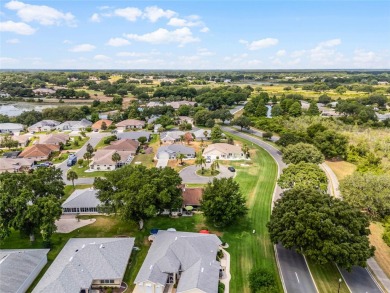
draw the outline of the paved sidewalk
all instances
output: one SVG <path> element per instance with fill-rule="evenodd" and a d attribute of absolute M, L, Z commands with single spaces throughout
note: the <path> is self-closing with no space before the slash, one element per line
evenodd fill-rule
<path fill-rule="evenodd" d="M 231 277 L 230 270 L 230 254 L 224 249 L 222 249 L 224 256 L 224 257 L 226 261 L 226 269 L 225 271 L 226 277 L 222 279 L 219 281 L 225 285 L 225 293 L 229 293 L 230 289 L 230 287 L 229 289 Z"/>
<path fill-rule="evenodd" d="M 379 281 L 386 291 L 386 292 L 390 293 L 390 280 L 381 268 L 377 263 L 374 258 L 371 258 L 367 260 L 367 263 L 369 267 L 373 272 L 375 276 Z"/>

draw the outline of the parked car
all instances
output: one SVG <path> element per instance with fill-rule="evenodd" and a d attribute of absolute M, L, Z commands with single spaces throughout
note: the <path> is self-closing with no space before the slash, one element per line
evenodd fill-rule
<path fill-rule="evenodd" d="M 67 161 L 67 166 L 70 167 L 76 164 L 77 160 L 77 156 L 73 155 L 75 154 L 70 154 Z"/>
<path fill-rule="evenodd" d="M 234 172 L 235 172 L 235 168 L 231 166 L 229 166 L 228 169 L 229 171 Z"/>
<path fill-rule="evenodd" d="M 206 162 L 205 160 L 206 163 L 211 163 L 211 159 L 210 158 L 206 158 Z"/>

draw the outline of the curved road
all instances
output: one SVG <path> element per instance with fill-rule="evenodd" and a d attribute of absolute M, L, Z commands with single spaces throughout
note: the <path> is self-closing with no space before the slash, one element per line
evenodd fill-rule
<path fill-rule="evenodd" d="M 292 250 L 286 249 L 280 245 L 275 245 L 276 256 L 284 291 L 290 293 L 316 293 L 318 291 L 311 275 L 305 259 L 302 255 Z M 286 165 L 282 160 L 282 155 L 280 151 L 269 144 L 259 139 L 249 135 L 227 127 L 222 127 L 223 131 L 230 133 L 247 140 L 259 146 L 267 151 L 274 159 L 278 166 L 278 177 L 280 174 L 282 169 L 286 167 Z M 273 207 L 275 201 L 281 197 L 282 190 L 277 184 L 274 191 L 272 207 Z M 251 133 L 258 136 L 261 136 L 261 131 L 251 130 Z"/>
<path fill-rule="evenodd" d="M 282 281 L 286 292 L 316 292 L 318 291 L 312 278 L 306 262 L 303 256 L 291 250 L 287 250 L 280 245 L 276 245 L 276 254 L 280 269 Z M 366 268 L 354 267 L 351 273 L 344 270 L 340 271 L 348 287 L 352 293 L 381 293 L 383 291 Z M 261 140 L 249 135 L 227 127 L 222 127 L 223 131 L 231 133 L 254 143 L 266 150 L 274 159 L 278 165 L 278 177 L 281 171 L 286 165 L 282 160 L 282 155 L 280 151 L 269 144 Z M 330 194 L 336 197 L 341 197 L 339 189 L 339 183 L 337 178 L 333 171 L 325 164 L 319 165 L 325 172 L 329 180 L 329 190 Z M 374 259 L 372 258 L 367 261 L 371 268 L 385 287 L 388 292 L 390 293 L 389 284 L 390 286 L 390 280 L 379 267 Z M 273 202 L 279 199 L 282 191 L 280 187 L 276 186 L 273 198 Z M 262 132 L 254 129 L 250 129 L 251 135 L 262 137 Z M 294 272 L 296 275 L 294 280 Z"/>
<path fill-rule="evenodd" d="M 181 170 L 179 174 L 182 179 L 182 182 L 185 183 L 202 184 L 206 184 L 210 182 L 215 178 L 226 178 L 233 177 L 235 173 L 228 170 L 229 169 L 225 166 L 221 165 L 219 169 L 220 173 L 216 176 L 211 177 L 201 176 L 195 173 L 198 170 L 202 168 L 199 166 L 192 165 L 187 167 L 182 170 Z M 206 164 L 206 168 L 210 166 L 210 164 Z"/>

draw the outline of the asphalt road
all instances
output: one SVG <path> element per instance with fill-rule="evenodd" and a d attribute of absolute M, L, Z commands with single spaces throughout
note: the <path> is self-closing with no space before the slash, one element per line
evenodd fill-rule
<path fill-rule="evenodd" d="M 280 245 L 275 245 L 277 259 L 280 267 L 282 283 L 287 293 L 316 293 L 317 291 L 304 257 L 293 250 L 289 250 Z M 282 170 L 286 165 L 282 160 L 282 155 L 280 151 L 263 141 L 259 139 L 249 135 L 227 127 L 222 127 L 223 131 L 230 133 L 245 139 L 265 149 L 275 160 L 278 166 L 278 177 Z M 280 198 L 282 190 L 279 186 L 276 186 L 273 198 L 273 202 Z M 262 132 L 251 129 L 250 133 L 254 135 L 261 136 Z"/>
<path fill-rule="evenodd" d="M 88 143 L 92 145 L 92 147 L 95 147 L 103 137 L 105 137 L 111 135 L 110 133 L 97 133 L 93 132 L 87 134 L 90 138 L 88 142 L 84 144 L 82 148 L 81 148 L 75 153 L 78 159 L 81 159 L 86 152 L 86 146 L 87 148 Z M 66 185 L 71 185 L 72 183 L 73 182 L 67 180 L 66 178 L 67 172 L 70 167 L 67 166 L 67 162 L 65 159 L 65 161 L 61 163 L 56 165 L 56 167 L 62 170 L 63 174 L 63 179 Z M 80 178 L 74 181 L 75 184 L 93 184 L 94 180 L 94 178 Z"/>
<path fill-rule="evenodd" d="M 195 171 L 201 169 L 201 167 L 192 165 L 181 170 L 179 174 L 182 179 L 182 182 L 185 183 L 204 184 L 208 183 L 212 181 L 214 177 L 198 176 Z M 226 178 L 233 177 L 235 173 L 228 170 L 226 166 L 221 165 L 219 169 L 220 173 L 214 178 Z M 209 168 L 210 164 L 206 164 L 206 168 Z"/>
<path fill-rule="evenodd" d="M 343 277 L 348 286 L 353 293 L 384 293 L 379 288 L 367 270 L 367 269 L 360 267 L 353 267 L 352 271 L 348 272 L 343 269 L 340 270 Z"/>

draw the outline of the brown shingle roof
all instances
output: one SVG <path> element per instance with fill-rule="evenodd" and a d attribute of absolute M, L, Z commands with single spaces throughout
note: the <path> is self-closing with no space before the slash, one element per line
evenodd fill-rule
<path fill-rule="evenodd" d="M 52 152 L 57 151 L 61 148 L 57 145 L 45 144 L 37 144 L 26 148 L 20 153 L 18 157 L 45 157 L 49 156 Z"/>
<path fill-rule="evenodd" d="M 140 125 L 144 126 L 145 125 L 145 121 L 138 120 L 134 119 L 129 119 L 122 121 L 116 124 L 117 127 L 135 126 L 140 126 Z"/>
<path fill-rule="evenodd" d="M 63 143 L 65 144 L 69 139 L 69 135 L 67 134 L 53 133 L 55 134 L 44 135 L 40 137 L 39 144 L 56 144 Z"/>
<path fill-rule="evenodd" d="M 100 131 L 103 122 L 105 122 L 107 127 L 109 127 L 113 122 L 111 120 L 105 119 L 101 119 L 103 120 L 99 120 L 95 122 L 92 126 L 92 129 L 99 129 Z"/>
<path fill-rule="evenodd" d="M 202 198 L 203 192 L 204 191 L 203 188 L 183 188 L 182 197 L 183 195 L 183 205 L 186 206 L 188 205 L 193 206 L 200 206 L 201 204 L 200 202 Z"/>
<path fill-rule="evenodd" d="M 136 141 L 129 139 L 123 139 L 112 142 L 109 146 L 108 146 L 103 149 L 108 149 L 120 151 L 129 151 L 136 152 L 140 144 L 138 141 Z"/>

